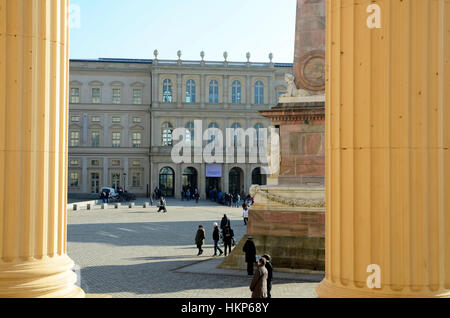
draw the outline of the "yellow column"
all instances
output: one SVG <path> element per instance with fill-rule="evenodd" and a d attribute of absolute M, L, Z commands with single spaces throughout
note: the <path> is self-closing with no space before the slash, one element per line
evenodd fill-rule
<path fill-rule="evenodd" d="M 327 0 L 327 84 L 326 121 L 327 144 L 326 175 L 326 279 L 316 288 L 319 297 L 450 297 L 450 41 L 450 0 Z M 379 265 L 381 288 L 369 288 L 367 281 L 372 272 L 366 272 L 370 264 Z M 370 277 L 369 282 L 377 282 L 375 275 Z M 373 22 L 380 18 L 380 28 Z"/>
<path fill-rule="evenodd" d="M 75 285 L 76 275 L 71 270 L 73 263 L 66 253 L 66 193 L 67 171 L 68 57 L 68 0 L 0 0 L 0 224 L 0 297 L 84 297 L 84 292 Z"/>

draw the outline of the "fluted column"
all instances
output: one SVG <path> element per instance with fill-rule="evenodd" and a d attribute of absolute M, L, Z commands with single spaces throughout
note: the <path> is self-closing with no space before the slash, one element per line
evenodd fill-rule
<path fill-rule="evenodd" d="M 450 0 L 431 0 L 423 1 L 409 0 L 397 1 L 327 0 L 327 91 L 326 114 L 327 155 L 326 164 L 326 279 L 317 287 L 318 296 L 325 297 L 426 297 L 450 296 L 450 65 Z M 381 8 L 381 28 L 369 28 L 367 7 L 375 4 Z M 381 288 L 369 288 L 374 272 L 366 272 L 370 264 L 379 265 Z"/>
<path fill-rule="evenodd" d="M 77 276 L 71 270 L 73 263 L 66 253 L 66 224 L 68 101 L 68 0 L 0 0 L 0 185 L 0 272 L 0 297 L 84 297 L 83 291 L 74 285 Z"/>

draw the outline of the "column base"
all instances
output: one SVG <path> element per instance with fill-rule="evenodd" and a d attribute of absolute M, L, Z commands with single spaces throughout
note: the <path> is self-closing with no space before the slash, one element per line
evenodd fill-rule
<path fill-rule="evenodd" d="M 415 292 L 405 289 L 405 291 L 389 291 L 381 289 L 357 288 L 352 286 L 344 287 L 333 283 L 325 279 L 316 288 L 316 292 L 319 298 L 450 298 L 450 290 L 442 290 L 435 292 L 426 292 L 424 287 L 422 291 Z"/>
<path fill-rule="evenodd" d="M 84 298 L 85 294 L 83 290 L 75 285 L 77 278 L 75 273 L 71 270 L 74 264 L 72 260 L 66 255 L 51 257 L 44 257 L 41 259 L 32 259 L 25 261 L 4 262 L 0 260 L 0 298 Z"/>

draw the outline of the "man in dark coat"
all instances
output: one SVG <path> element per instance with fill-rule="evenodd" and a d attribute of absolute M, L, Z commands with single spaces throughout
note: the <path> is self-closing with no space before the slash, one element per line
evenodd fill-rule
<path fill-rule="evenodd" d="M 268 272 L 266 268 L 265 267 L 266 261 L 264 258 L 260 258 L 258 262 L 258 266 L 250 286 L 250 290 L 252 291 L 252 298 L 267 298 L 267 282 Z"/>
<path fill-rule="evenodd" d="M 231 255 L 231 250 L 232 242 L 234 237 L 234 233 L 230 226 L 226 226 L 224 231 L 223 234 L 224 247 L 225 251 L 225 256 L 227 256 L 227 247 Z"/>
<path fill-rule="evenodd" d="M 243 251 L 245 254 L 245 260 L 247 264 L 247 269 L 248 275 L 253 275 L 254 273 L 253 269 L 254 265 L 256 262 L 256 247 L 251 236 L 249 236 L 246 242 L 243 247 Z"/>
<path fill-rule="evenodd" d="M 266 254 L 261 257 L 266 260 L 266 264 L 265 266 L 268 272 L 267 285 L 267 297 L 270 298 L 271 298 L 272 279 L 273 275 L 273 267 L 270 261 L 271 261 L 271 259 L 270 255 Z"/>
<path fill-rule="evenodd" d="M 230 221 L 227 217 L 227 216 L 225 213 L 222 219 L 220 224 L 220 228 L 222 231 L 223 232 L 227 226 L 231 226 Z"/>
<path fill-rule="evenodd" d="M 199 227 L 196 234 L 195 241 L 196 244 L 199 251 L 197 256 L 201 255 L 203 252 L 202 245 L 204 244 L 205 236 L 206 238 L 205 231 L 202 225 L 199 225 Z"/>
<path fill-rule="evenodd" d="M 217 223 L 214 223 L 213 237 L 214 245 L 214 255 L 212 256 L 217 256 L 217 249 L 220 253 L 219 257 L 220 256 L 224 253 L 223 252 L 220 248 L 219 245 L 220 235 L 218 225 Z"/>

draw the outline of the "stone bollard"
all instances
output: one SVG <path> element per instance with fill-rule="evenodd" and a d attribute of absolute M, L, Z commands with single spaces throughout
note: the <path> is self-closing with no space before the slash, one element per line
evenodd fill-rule
<path fill-rule="evenodd" d="M 143 204 L 143 208 L 148 208 L 149 204 L 146 202 L 144 203 Z"/>
<path fill-rule="evenodd" d="M 78 205 L 77 204 L 73 204 L 73 211 L 77 211 L 78 209 Z"/>
<path fill-rule="evenodd" d="M 108 204 L 107 203 L 103 203 L 101 206 L 102 209 L 108 209 Z"/>
<path fill-rule="evenodd" d="M 132 201 L 132 203 L 129 203 L 129 207 L 130 209 L 135 207 L 133 206 L 135 205 Z"/>

